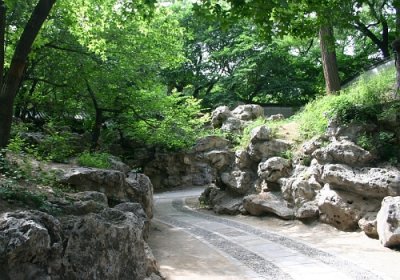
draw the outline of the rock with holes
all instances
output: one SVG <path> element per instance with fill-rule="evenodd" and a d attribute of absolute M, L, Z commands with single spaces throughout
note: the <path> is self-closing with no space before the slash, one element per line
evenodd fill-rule
<path fill-rule="evenodd" d="M 234 161 L 234 153 L 227 150 L 215 150 L 211 151 L 204 154 L 204 157 L 210 165 L 212 167 L 216 169 L 217 170 L 222 170 L 231 165 Z"/>
<path fill-rule="evenodd" d="M 385 197 L 382 202 L 381 207 L 378 213 L 377 218 L 377 230 L 379 235 L 379 239 L 382 244 L 386 247 L 400 247 L 400 196 L 395 197 Z"/>
<path fill-rule="evenodd" d="M 211 117 L 211 122 L 214 128 L 220 128 L 223 124 L 228 118 L 233 116 L 231 111 L 230 111 L 229 107 L 225 106 L 222 106 L 218 107 L 212 112 Z"/>
<path fill-rule="evenodd" d="M 235 194 L 245 194 L 252 190 L 254 183 L 255 179 L 255 175 L 250 171 L 233 170 L 235 171 L 225 172 L 221 174 L 221 179 L 222 183 L 226 186 L 226 188 Z"/>
<path fill-rule="evenodd" d="M 378 210 L 380 201 L 377 199 L 371 199 L 363 198 L 355 194 L 345 192 L 337 190 L 332 190 L 327 183 L 320 192 L 318 199 L 318 204 L 320 215 L 320 220 L 324 222 L 332 225 L 341 230 L 348 231 L 352 231 L 358 229 L 358 222 L 367 212 L 373 212 Z"/>
<path fill-rule="evenodd" d="M 240 105 L 237 107 L 232 111 L 232 115 L 236 118 L 245 121 L 254 120 L 260 117 L 264 117 L 264 108 L 259 105 L 249 104 L 245 104 L 247 105 Z"/>
<path fill-rule="evenodd" d="M 295 217 L 298 219 L 302 220 L 306 220 L 317 219 L 319 216 L 319 209 L 317 201 L 313 200 L 315 201 L 309 201 L 299 205 L 300 206 L 295 207 Z"/>
<path fill-rule="evenodd" d="M 226 132 L 233 133 L 240 133 L 242 130 L 244 123 L 244 122 L 237 118 L 231 117 L 227 119 L 226 119 L 221 128 L 221 130 Z"/>
<path fill-rule="evenodd" d="M 66 214 L 79 215 L 83 215 L 91 213 L 98 213 L 102 211 L 106 208 L 108 208 L 108 200 L 106 196 L 102 193 L 93 191 L 87 191 L 83 192 L 72 194 L 70 198 L 72 201 L 63 205 L 58 205 L 62 212 Z"/>
<path fill-rule="evenodd" d="M 358 224 L 361 230 L 369 237 L 373 238 L 378 239 L 377 224 L 377 212 L 367 212 L 358 222 Z"/>
<path fill-rule="evenodd" d="M 273 157 L 261 162 L 258 166 L 258 176 L 262 179 L 268 182 L 277 182 L 280 178 L 289 176 L 291 169 L 291 164 L 289 160 L 279 157 Z"/>
<path fill-rule="evenodd" d="M 237 167 L 241 170 L 252 169 L 254 168 L 254 163 L 251 159 L 249 155 L 246 150 L 239 150 L 235 152 L 235 163 Z"/>
<path fill-rule="evenodd" d="M 243 202 L 243 206 L 246 211 L 250 214 L 256 216 L 264 215 L 268 213 L 272 213 L 284 219 L 290 219 L 294 218 L 294 210 L 291 208 L 289 208 L 287 202 L 283 199 L 279 193 L 265 192 L 259 194 L 255 194 L 244 197 Z"/>
<path fill-rule="evenodd" d="M 207 136 L 198 140 L 195 145 L 192 149 L 194 153 L 199 153 L 206 152 L 214 150 L 223 150 L 227 149 L 230 143 L 228 140 L 222 137 L 216 136 Z"/>
<path fill-rule="evenodd" d="M 212 208 L 215 213 L 220 214 L 235 215 L 243 212 L 242 203 L 242 196 L 235 196 L 218 188 L 214 186 L 209 186 L 211 187 L 206 188 L 199 199 L 203 203 L 208 206 Z"/>
<path fill-rule="evenodd" d="M 347 140 L 342 140 L 340 141 L 334 141 L 325 147 L 315 150 L 312 154 L 313 157 L 317 159 L 321 163 L 340 163 L 345 164 L 351 166 L 364 166 L 371 162 L 375 158 L 370 152 L 365 150 L 352 142 Z"/>
<path fill-rule="evenodd" d="M 400 194 L 400 171 L 396 169 L 374 168 L 352 168 L 346 165 L 340 164 L 328 164 L 324 166 L 321 178 L 321 182 L 330 184 L 333 188 L 358 194 L 365 197 L 382 198 L 386 196 L 396 196 Z"/>

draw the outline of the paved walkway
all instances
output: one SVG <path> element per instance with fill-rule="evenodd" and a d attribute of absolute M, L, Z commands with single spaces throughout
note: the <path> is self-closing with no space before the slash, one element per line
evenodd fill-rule
<path fill-rule="evenodd" d="M 400 279 L 395 277 L 388 276 L 385 271 L 380 271 L 372 267 L 356 263 L 344 257 L 346 254 L 335 254 L 322 249 L 321 246 L 315 246 L 313 238 L 291 238 L 290 229 L 277 233 L 275 229 L 283 228 L 276 224 L 273 232 L 262 225 L 262 219 L 251 217 L 219 217 L 205 211 L 195 211 L 186 205 L 185 199 L 198 196 L 202 189 L 192 189 L 159 194 L 155 195 L 155 221 L 151 236 L 150 243 L 159 262 L 163 273 L 171 280 L 180 279 L 210 279 L 217 280 L 252 279 L 256 280 L 265 279 L 344 279 Z M 392 266 L 396 267 L 400 260 L 400 253 L 381 247 L 382 251 L 386 254 L 384 262 L 392 261 Z M 326 242 L 332 241 L 331 233 L 327 233 Z M 287 222 L 279 220 L 279 223 L 297 223 L 297 221 Z M 399 275 L 395 269 L 388 274 Z M 298 234 L 307 229 L 298 228 Z M 375 245 L 380 246 L 378 241 L 373 240 Z M 344 233 L 351 237 L 353 233 Z M 315 237 L 317 243 L 323 243 Z M 336 246 L 347 247 L 339 244 Z M 356 244 L 353 249 L 358 249 Z"/>

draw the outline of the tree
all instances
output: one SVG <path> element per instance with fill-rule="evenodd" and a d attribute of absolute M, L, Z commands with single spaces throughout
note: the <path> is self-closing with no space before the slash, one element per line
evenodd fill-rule
<path fill-rule="evenodd" d="M 6 10 L 4 1 L 0 1 L 0 19 L 0 39 L 1 41 L 0 46 L 2 50 L 0 52 L 0 62 L 2 66 L 0 68 L 1 85 L 0 96 L 0 148 L 4 148 L 8 143 L 10 135 L 12 121 L 14 101 L 18 91 L 26 65 L 29 53 L 30 53 L 32 46 L 44 22 L 48 16 L 56 0 L 39 0 L 32 13 L 25 27 L 19 40 L 16 45 L 12 59 L 9 68 L 5 71 L 4 63 L 5 61 L 4 55 L 5 53 L 4 49 L 5 45 L 4 37 L 6 26 Z"/>

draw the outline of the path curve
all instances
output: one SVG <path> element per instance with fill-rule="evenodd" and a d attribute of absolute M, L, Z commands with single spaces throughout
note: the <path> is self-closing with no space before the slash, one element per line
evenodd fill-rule
<path fill-rule="evenodd" d="M 183 190 L 163 193 L 155 195 L 155 221 L 156 225 L 167 227 L 181 234 L 189 235 L 196 240 L 188 241 L 202 243 L 206 249 L 196 253 L 200 255 L 204 255 L 202 260 L 207 268 L 213 270 L 216 263 L 221 262 L 221 266 L 226 268 L 217 267 L 208 277 L 196 277 L 200 279 L 301 279 L 375 279 L 389 279 L 345 259 L 307 244 L 277 233 L 255 227 L 243 222 L 209 214 L 205 212 L 196 211 L 185 204 L 185 199 L 189 197 L 198 197 L 203 189 L 197 189 Z M 168 279 L 184 279 L 189 276 L 174 277 L 174 268 L 169 267 Z M 182 240 L 182 248 L 189 245 L 187 240 Z M 155 244 L 155 256 L 160 245 Z M 220 254 L 213 258 L 212 254 Z M 197 279 L 192 274 L 191 279 Z M 192 249 L 201 245 L 197 244 Z"/>

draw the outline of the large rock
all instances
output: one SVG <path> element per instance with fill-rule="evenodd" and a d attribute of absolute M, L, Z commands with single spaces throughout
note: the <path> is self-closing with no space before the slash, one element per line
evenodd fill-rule
<path fill-rule="evenodd" d="M 320 215 L 320 220 L 324 222 L 332 225 L 341 230 L 348 231 L 356 230 L 358 227 L 358 221 L 367 213 L 377 211 L 379 207 L 379 200 L 375 199 L 364 199 L 357 195 L 350 193 L 332 190 L 328 184 L 319 192 L 318 204 Z"/>
<path fill-rule="evenodd" d="M 235 152 L 235 163 L 237 167 L 241 170 L 252 169 L 254 164 L 246 150 L 239 150 Z"/>
<path fill-rule="evenodd" d="M 378 213 L 377 218 L 377 230 L 379 235 L 379 239 L 382 244 L 386 247 L 400 247 L 400 196 L 395 197 L 385 197 L 382 202 L 381 208 Z"/>
<path fill-rule="evenodd" d="M 294 218 L 294 210 L 288 207 L 287 202 L 283 199 L 279 193 L 265 192 L 263 193 L 251 195 L 244 197 L 243 202 L 243 206 L 247 212 L 253 215 L 258 216 L 269 213 L 272 213 L 284 219 L 290 219 Z"/>
<path fill-rule="evenodd" d="M 127 185 L 126 190 L 127 198 L 131 201 L 137 202 L 141 204 L 148 218 L 151 219 L 153 216 L 153 187 L 149 178 L 145 175 L 140 173 L 130 172 L 126 180 Z"/>
<path fill-rule="evenodd" d="M 240 133 L 243 127 L 244 123 L 244 122 L 239 119 L 234 117 L 231 117 L 226 120 L 225 121 L 222 126 L 221 129 L 223 131 L 231 133 Z"/>
<path fill-rule="evenodd" d="M 108 208 L 108 200 L 105 194 L 99 192 L 91 191 L 84 191 L 86 192 L 81 192 L 73 194 L 70 198 L 72 201 L 60 205 L 60 201 L 55 201 L 55 204 L 61 209 L 63 213 L 67 214 L 78 215 L 85 215 L 91 213 L 98 213 L 102 211 L 106 208 Z"/>
<path fill-rule="evenodd" d="M 211 118 L 211 122 L 214 128 L 220 128 L 222 125 L 228 118 L 233 116 L 231 111 L 230 111 L 229 107 L 225 106 L 219 106 L 221 107 L 217 107 L 212 113 Z"/>
<path fill-rule="evenodd" d="M 253 161 L 259 161 L 267 159 L 271 157 L 278 156 L 290 149 L 291 147 L 292 142 L 286 140 L 278 139 L 271 139 L 273 140 L 262 142 L 252 143 L 248 146 L 248 150 L 247 151 Z"/>
<path fill-rule="evenodd" d="M 400 172 L 396 169 L 388 170 L 390 169 L 376 168 L 352 168 L 348 166 L 340 164 L 326 164 L 324 167 L 321 179 L 323 183 L 329 183 L 332 188 L 338 189 L 359 194 L 364 197 L 369 197 L 382 198 L 386 196 L 396 196 L 400 194 Z"/>
<path fill-rule="evenodd" d="M 236 194 L 245 194 L 249 192 L 253 187 L 255 179 L 255 177 L 253 173 L 249 171 L 245 171 L 236 170 L 229 172 L 225 172 L 221 174 L 221 180 L 224 185 L 231 191 Z"/>
<path fill-rule="evenodd" d="M 368 237 L 378 239 L 377 224 L 377 213 L 375 212 L 369 212 L 362 218 L 358 221 L 358 225 L 360 228 Z"/>
<path fill-rule="evenodd" d="M 231 165 L 234 161 L 234 153 L 226 150 L 214 150 L 204 154 L 205 159 L 206 159 L 211 166 L 217 170 L 222 170 L 227 167 Z"/>
<path fill-rule="evenodd" d="M 331 143 L 325 147 L 315 150 L 312 154 L 312 156 L 322 163 L 340 163 L 352 166 L 364 166 L 373 160 L 374 158 L 371 153 L 358 146 L 352 142 L 345 140 L 340 141 L 335 141 Z"/>
<path fill-rule="evenodd" d="M 234 196 L 214 186 L 210 186 L 204 190 L 199 199 L 203 203 L 211 207 L 215 213 L 220 214 L 234 215 L 239 214 L 242 210 L 242 197 Z"/>
<path fill-rule="evenodd" d="M 330 119 L 328 125 L 326 135 L 331 138 L 340 140 L 343 139 L 355 142 L 358 139 L 360 134 L 373 131 L 376 129 L 376 125 L 372 123 L 364 124 L 360 124 L 359 122 L 355 121 L 344 125 L 336 119 Z"/>
<path fill-rule="evenodd" d="M 111 170 L 92 168 L 87 168 L 81 167 L 79 168 L 72 168 L 66 171 L 65 172 L 60 179 L 60 182 L 67 184 L 73 185 L 77 190 L 82 191 L 98 191 L 104 193 L 108 197 L 120 200 L 126 200 L 125 186 L 125 182 L 126 176 L 123 172 L 115 170 Z"/>
<path fill-rule="evenodd" d="M 268 182 L 277 182 L 280 178 L 284 177 L 288 177 L 291 169 L 291 164 L 289 160 L 279 157 L 272 157 L 267 160 L 260 163 L 258 167 L 258 176 L 262 179 Z"/>
<path fill-rule="evenodd" d="M 234 117 L 244 121 L 247 121 L 256 119 L 259 117 L 264 117 L 264 109 L 259 105 L 248 104 L 244 105 L 240 105 L 233 110 L 232 113 Z"/>
<path fill-rule="evenodd" d="M 210 151 L 215 150 L 222 150 L 227 149 L 230 143 L 227 139 L 217 136 L 207 136 L 198 140 L 193 148 L 193 152 L 198 153 Z"/>
<path fill-rule="evenodd" d="M 250 141 L 251 143 L 264 142 L 270 140 L 272 137 L 272 130 L 266 126 L 264 125 L 263 125 L 253 129 L 250 133 Z"/>
<path fill-rule="evenodd" d="M 57 219 L 47 214 L 37 211 L 23 211 L 1 214 L 0 219 L 0 279 L 83 279 L 143 279 L 152 275 L 158 275 L 157 268 L 148 251 L 144 238 L 144 231 L 147 221 L 146 215 L 139 204 L 127 203 L 124 207 L 130 211 L 106 208 L 99 212 L 80 216 L 67 215 Z M 86 193 L 86 197 L 91 196 L 101 201 L 100 195 Z"/>

